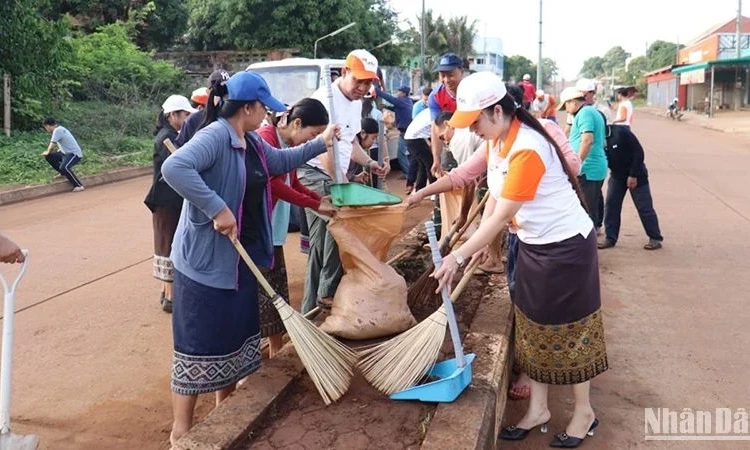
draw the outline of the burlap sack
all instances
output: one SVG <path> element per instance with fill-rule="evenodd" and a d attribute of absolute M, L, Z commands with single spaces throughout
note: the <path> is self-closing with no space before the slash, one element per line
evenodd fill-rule
<path fill-rule="evenodd" d="M 320 327 L 323 331 L 346 339 L 359 340 L 387 336 L 407 330 L 417 323 L 407 305 L 407 288 L 405 280 L 389 265 L 385 263 L 389 249 L 401 232 L 406 205 L 377 207 L 343 208 L 327 226 L 337 243 L 344 273 L 335 295 L 331 313 Z"/>
<path fill-rule="evenodd" d="M 470 209 L 475 208 L 478 203 L 475 193 L 475 188 L 468 186 L 439 194 L 441 221 L 441 233 L 449 233 L 454 223 L 459 217 L 463 209 L 467 215 Z M 464 234 L 455 247 L 459 246 L 469 238 L 478 228 L 478 216 Z M 467 197 L 471 198 L 471 205 L 464 205 L 464 202 L 469 200 Z"/>

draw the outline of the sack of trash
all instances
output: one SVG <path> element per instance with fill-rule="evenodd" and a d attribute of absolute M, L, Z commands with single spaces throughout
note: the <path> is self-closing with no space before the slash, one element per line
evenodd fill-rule
<path fill-rule="evenodd" d="M 407 305 L 407 288 L 405 280 L 389 265 L 385 263 L 390 248 L 401 232 L 406 208 L 405 204 L 390 206 L 342 208 L 327 226 L 337 243 L 344 273 L 336 292 L 331 312 L 320 328 L 327 333 L 351 340 L 362 340 L 392 335 L 406 330 L 417 324 Z"/>

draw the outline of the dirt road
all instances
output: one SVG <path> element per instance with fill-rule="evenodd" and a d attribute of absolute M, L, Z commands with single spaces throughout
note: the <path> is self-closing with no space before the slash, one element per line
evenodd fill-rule
<path fill-rule="evenodd" d="M 632 205 L 627 199 L 621 239 L 616 248 L 601 252 L 602 284 L 611 370 L 594 381 L 592 399 L 602 424 L 599 433 L 585 443 L 587 448 L 684 447 L 684 443 L 645 442 L 643 407 L 708 409 L 750 407 L 746 384 L 750 363 L 743 346 L 750 338 L 748 255 L 750 251 L 750 191 L 746 184 L 750 155 L 749 141 L 640 114 L 634 129 L 645 145 L 655 202 L 666 240 L 664 250 L 649 253 L 641 249 L 645 238 Z M 41 434 L 43 449 L 165 449 L 171 420 L 169 381 L 171 350 L 170 317 L 158 308 L 158 284 L 150 277 L 151 225 L 149 212 L 141 203 L 150 180 L 143 178 L 0 208 L 0 228 L 31 251 L 30 268 L 17 296 L 18 305 L 13 406 L 14 432 Z M 572 408 L 567 389 L 552 389 L 550 431 L 563 430 Z M 303 260 L 292 237 L 288 251 L 293 298 L 299 298 Z M 508 444 L 503 447 L 545 448 L 552 436 L 535 433 L 524 444 Z M 690 442 L 689 448 L 738 448 L 738 443 Z M 522 412 L 524 403 L 512 402 L 505 421 L 512 424 Z M 203 397 L 198 414 L 205 414 L 210 407 L 210 397 Z"/>
<path fill-rule="evenodd" d="M 162 312 L 158 304 L 159 285 L 151 276 L 152 235 L 150 211 L 141 203 L 150 183 L 148 176 L 124 182 L 7 206 L 0 208 L 0 229 L 31 252 L 29 269 L 17 292 L 16 339 L 12 412 L 14 432 L 41 434 L 41 449 L 167 449 L 171 418 L 169 379 L 171 364 L 171 316 Z M 298 235 L 293 233 L 288 241 L 286 251 L 292 303 L 298 305 L 301 298 L 306 257 L 298 251 Z M 205 415 L 212 406 L 211 396 L 201 396 L 197 410 L 198 417 Z M 406 219 L 410 228 L 426 214 L 429 208 L 418 208 Z M 403 184 L 395 175 L 389 186 L 394 189 Z M 4 275 L 16 275 L 4 266 Z"/>
<path fill-rule="evenodd" d="M 750 406 L 750 392 L 747 387 L 750 362 L 744 347 L 750 339 L 750 308 L 750 274 L 748 260 L 750 253 L 750 192 L 747 172 L 750 165 L 750 140 L 640 114 L 634 125 L 634 131 L 644 145 L 655 204 L 665 241 L 663 250 L 649 253 L 641 248 L 646 239 L 631 200 L 625 200 L 622 233 L 616 248 L 599 251 L 608 352 L 611 370 L 594 380 L 592 387 L 592 402 L 602 425 L 596 435 L 585 442 L 584 448 L 748 448 L 743 442 L 646 442 L 644 434 L 644 408 L 668 408 L 682 412 L 683 408 L 712 411 L 721 407 L 736 409 Z M 554 433 L 563 431 L 572 412 L 572 393 L 569 388 L 552 388 L 550 392 L 550 433 L 544 435 L 536 431 L 523 444 L 503 443 L 502 448 L 546 448 Z M 513 424 L 524 412 L 526 402 L 510 402 L 504 423 Z"/>

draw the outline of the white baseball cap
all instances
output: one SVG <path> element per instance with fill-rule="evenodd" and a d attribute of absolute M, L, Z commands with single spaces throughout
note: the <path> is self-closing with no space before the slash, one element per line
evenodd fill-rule
<path fill-rule="evenodd" d="M 523 80 L 530 80 L 531 78 L 530 74 L 524 74 L 523 76 Z"/>
<path fill-rule="evenodd" d="M 507 93 L 505 84 L 500 77 L 491 72 L 477 72 L 463 79 L 459 85 L 457 91 L 457 108 L 449 122 L 449 125 L 454 128 L 468 128 L 477 120 L 482 110 L 499 102 Z"/>
<path fill-rule="evenodd" d="M 560 97 L 560 101 L 559 110 L 563 110 L 566 102 L 571 100 L 578 99 L 583 99 L 584 93 L 576 87 L 567 87 L 561 92 Z"/>
<path fill-rule="evenodd" d="M 593 80 L 585 78 L 580 78 L 576 83 L 576 89 L 582 92 L 596 92 L 596 82 Z"/>
<path fill-rule="evenodd" d="M 162 106 L 164 114 L 166 114 L 177 111 L 186 111 L 192 113 L 196 112 L 198 109 L 193 108 L 189 101 L 186 97 L 179 95 L 170 95 L 165 101 Z"/>
<path fill-rule="evenodd" d="M 536 96 L 539 97 L 541 97 L 545 95 L 545 94 L 544 90 L 540 89 L 539 88 L 536 92 Z"/>

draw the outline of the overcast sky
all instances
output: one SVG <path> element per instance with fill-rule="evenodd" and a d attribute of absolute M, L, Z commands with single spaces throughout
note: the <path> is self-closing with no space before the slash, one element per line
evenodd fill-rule
<path fill-rule="evenodd" d="M 592 56 L 601 56 L 611 47 L 620 45 L 634 56 L 644 54 L 648 44 L 658 39 L 686 44 L 709 27 L 736 17 L 738 0 L 716 0 L 695 2 L 693 7 L 687 0 L 630 0 L 626 2 L 607 0 L 548 0 L 543 2 L 543 53 L 557 62 L 561 75 L 567 79 L 575 78 L 585 59 Z M 445 17 L 468 15 L 470 19 L 476 19 L 480 36 L 503 38 L 505 56 L 520 54 L 536 62 L 538 45 L 539 0 L 519 0 L 512 2 L 493 0 L 425 0 L 425 8 Z M 421 13 L 422 0 L 390 0 L 391 6 L 399 13 L 402 20 L 410 20 L 416 24 L 416 16 Z M 750 18 L 750 2 L 743 3 L 743 15 Z M 617 11 L 606 16 L 604 10 L 605 4 L 608 11 Z"/>

